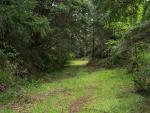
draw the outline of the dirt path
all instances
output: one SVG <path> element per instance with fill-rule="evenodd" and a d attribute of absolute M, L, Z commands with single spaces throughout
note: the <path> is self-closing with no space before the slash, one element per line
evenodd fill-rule
<path fill-rule="evenodd" d="M 127 73 L 125 69 L 103 69 L 99 68 L 82 66 L 78 65 L 80 62 L 75 63 L 76 64 L 62 71 L 54 73 L 55 77 L 60 76 L 65 78 L 58 81 L 42 83 L 40 87 L 28 89 L 29 91 L 28 93 L 19 98 L 19 102 L 7 105 L 3 107 L 4 111 L 0 109 L 0 113 L 128 113 L 150 113 L 149 107 L 150 97 L 146 97 L 139 94 L 134 91 L 134 86 L 131 75 Z M 146 98 L 147 104 L 145 101 Z"/>
<path fill-rule="evenodd" d="M 85 97 L 81 97 L 71 104 L 69 108 L 69 113 L 75 113 L 79 111 L 88 101 L 89 103 L 89 100 L 90 96 L 83 96 Z"/>

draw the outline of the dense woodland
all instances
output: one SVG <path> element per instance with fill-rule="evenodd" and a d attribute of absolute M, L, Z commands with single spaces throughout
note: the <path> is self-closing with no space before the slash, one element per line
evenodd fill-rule
<path fill-rule="evenodd" d="M 127 69 L 129 73 L 133 73 L 134 75 L 133 80 L 137 89 L 137 91 L 144 92 L 150 91 L 150 0 L 0 0 L 0 92 L 4 93 L 7 89 L 18 86 L 14 84 L 20 84 L 20 81 L 33 81 L 30 79 L 34 78 L 41 73 L 43 78 L 44 73 L 50 73 L 54 71 L 61 70 L 67 65 L 69 61 L 73 59 L 86 58 L 90 60 L 89 65 L 100 65 L 98 66 L 108 68 L 123 67 Z"/>

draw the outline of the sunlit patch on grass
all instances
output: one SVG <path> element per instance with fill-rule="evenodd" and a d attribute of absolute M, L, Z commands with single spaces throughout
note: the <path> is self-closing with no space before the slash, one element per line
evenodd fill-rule
<path fill-rule="evenodd" d="M 72 66 L 82 66 L 86 65 L 89 61 L 88 59 L 83 59 L 81 60 L 74 60 L 70 61 L 69 65 Z"/>

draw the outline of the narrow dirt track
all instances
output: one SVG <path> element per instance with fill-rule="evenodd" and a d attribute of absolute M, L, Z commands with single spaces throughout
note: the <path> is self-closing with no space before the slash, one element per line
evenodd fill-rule
<path fill-rule="evenodd" d="M 75 113 L 79 111 L 88 101 L 89 103 L 89 100 L 90 96 L 83 96 L 85 97 L 81 97 L 71 104 L 69 109 L 69 113 Z"/>

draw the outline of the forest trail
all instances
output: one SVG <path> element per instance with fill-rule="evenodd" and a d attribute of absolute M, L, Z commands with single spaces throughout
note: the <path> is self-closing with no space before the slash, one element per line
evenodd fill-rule
<path fill-rule="evenodd" d="M 135 92 L 134 85 L 132 79 L 132 75 L 127 73 L 125 69 L 104 69 L 93 67 L 89 67 L 85 66 L 88 61 L 82 60 L 75 60 L 77 61 L 72 61 L 70 65 L 62 71 L 52 73 L 54 78 L 61 78 L 51 82 L 41 83 L 41 85 L 37 87 L 28 87 L 28 90 L 26 98 L 28 98 L 23 101 L 9 106 L 3 109 L 0 113 L 150 113 L 149 107 L 150 103 L 149 102 L 145 103 L 145 97 Z M 29 98 L 30 102 L 26 102 Z M 51 75 L 47 75 L 47 77 L 49 76 Z M 147 100 L 148 102 L 148 97 Z"/>

